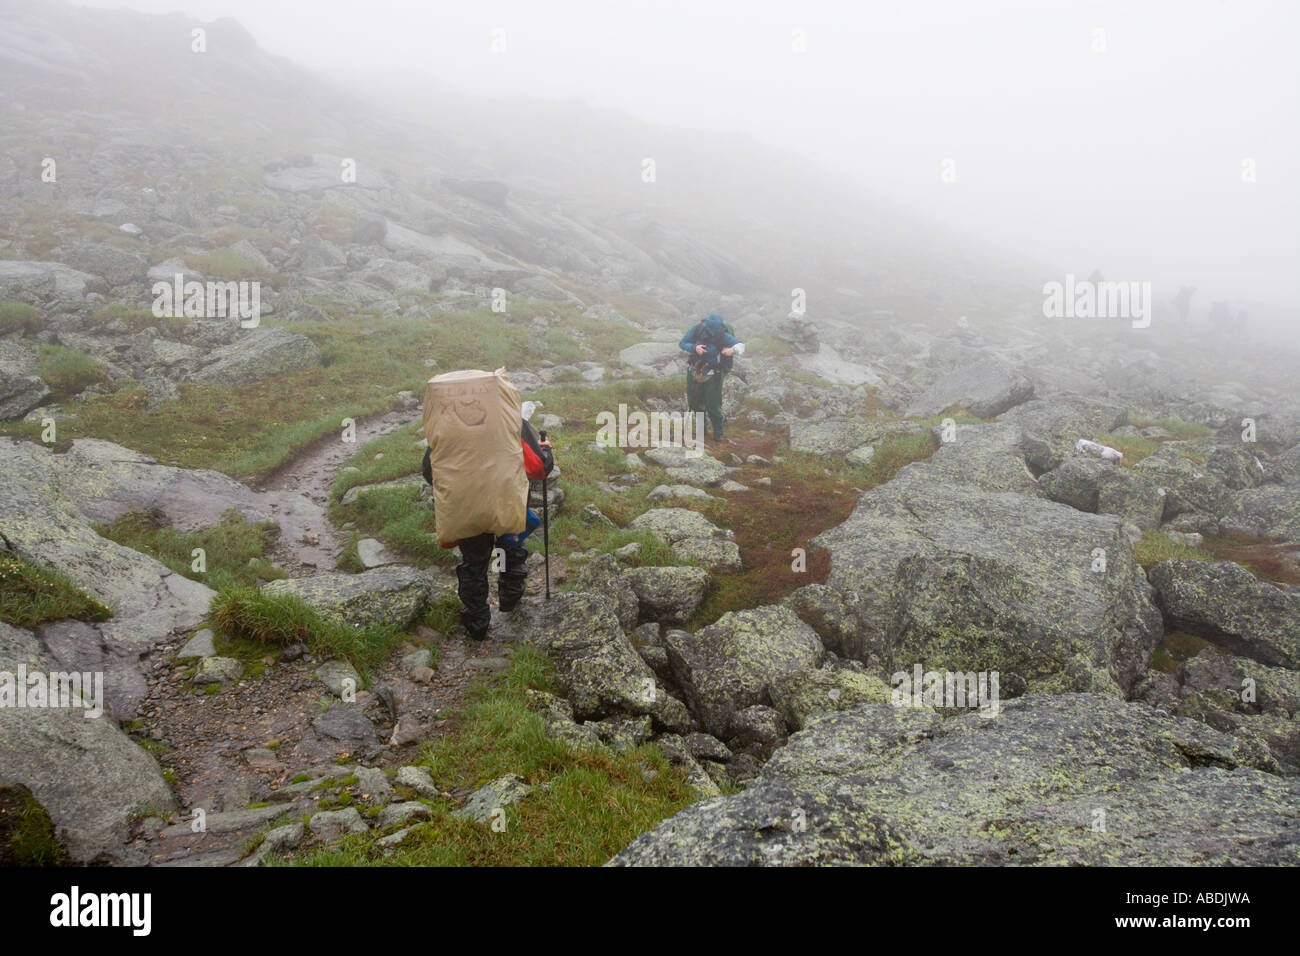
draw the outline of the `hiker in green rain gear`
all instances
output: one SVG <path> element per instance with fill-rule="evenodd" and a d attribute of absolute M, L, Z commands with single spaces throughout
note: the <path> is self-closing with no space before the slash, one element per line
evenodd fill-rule
<path fill-rule="evenodd" d="M 726 373 L 732 370 L 735 355 L 744 354 L 745 344 L 735 337 L 731 329 L 716 312 L 689 329 L 679 343 L 680 349 L 688 354 L 687 387 L 687 401 L 690 412 L 705 412 L 712 428 L 714 440 L 723 440 L 724 420 L 722 409 L 723 381 Z"/>

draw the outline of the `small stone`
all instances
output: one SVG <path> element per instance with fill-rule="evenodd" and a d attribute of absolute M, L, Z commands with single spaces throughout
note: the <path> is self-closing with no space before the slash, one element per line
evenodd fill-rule
<path fill-rule="evenodd" d="M 517 774 L 507 774 L 485 785 L 473 794 L 460 809 L 453 812 L 453 816 L 474 820 L 481 823 L 486 822 L 493 817 L 497 810 L 514 803 L 526 796 L 532 789 Z"/>
<path fill-rule="evenodd" d="M 195 633 L 193 637 L 181 648 L 177 655 L 179 659 L 212 657 L 216 655 L 215 642 L 215 636 L 212 630 L 205 628 Z"/>
<path fill-rule="evenodd" d="M 415 678 L 417 674 L 432 670 L 432 651 L 426 647 L 408 653 L 401 658 L 401 669 L 409 676 Z"/>
<path fill-rule="evenodd" d="M 314 675 L 323 682 L 334 695 L 341 698 L 354 695 L 360 685 L 360 677 L 349 662 L 336 660 L 325 662 L 314 671 Z"/>
<path fill-rule="evenodd" d="M 237 680 L 243 675 L 243 664 L 238 660 L 231 658 L 213 656 L 202 659 L 197 672 L 193 680 L 195 684 L 204 686 L 208 685 L 225 683 Z"/>
<path fill-rule="evenodd" d="M 394 832 L 394 833 L 376 840 L 375 845 L 385 849 L 390 849 L 402 843 L 412 832 L 412 828 L 407 827 Z"/>
<path fill-rule="evenodd" d="M 364 567 L 368 569 L 394 563 L 398 560 L 380 541 L 374 538 L 366 538 L 358 541 L 356 546 L 359 559 Z"/>
<path fill-rule="evenodd" d="M 415 818 L 427 818 L 432 814 L 429 807 L 417 801 L 409 801 L 386 806 L 379 814 L 377 820 L 377 827 L 386 828 L 390 826 L 404 824 Z"/>
<path fill-rule="evenodd" d="M 426 767 L 411 765 L 400 767 L 396 776 L 396 783 L 413 789 L 421 796 L 428 798 L 434 798 L 440 796 L 441 792 L 432 779 L 430 772 Z"/>
<path fill-rule="evenodd" d="M 356 767 L 353 772 L 357 779 L 357 787 L 364 797 L 375 803 L 381 803 L 393 792 L 387 777 L 381 768 L 367 767 Z"/>
<path fill-rule="evenodd" d="M 274 751 L 263 748 L 248 748 L 240 752 L 245 763 L 252 769 L 265 770 L 274 769 L 279 766 L 279 761 Z"/>
<path fill-rule="evenodd" d="M 361 817 L 356 807 L 348 807 L 342 810 L 318 812 L 309 818 L 308 825 L 314 837 L 321 842 L 334 842 L 348 834 L 368 832 L 368 827 Z"/>

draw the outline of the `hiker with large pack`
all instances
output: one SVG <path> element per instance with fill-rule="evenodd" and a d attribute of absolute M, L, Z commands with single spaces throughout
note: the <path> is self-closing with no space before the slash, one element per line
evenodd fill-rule
<path fill-rule="evenodd" d="M 498 602 L 503 613 L 514 609 L 525 595 L 527 550 L 524 541 L 536 525 L 536 516 L 528 508 L 529 480 L 542 481 L 555 467 L 551 447 L 523 417 L 519 392 L 501 368 L 493 372 L 474 370 L 446 373 L 428 380 L 424 397 L 423 430 L 428 443 L 423 466 L 424 478 L 434 489 L 436 535 L 444 548 L 459 547 L 462 556 L 457 571 L 461 623 L 475 641 L 485 639 L 491 618 L 488 572 L 495 548 L 501 548 L 504 560 L 498 576 Z"/>
<path fill-rule="evenodd" d="M 745 344 L 737 339 L 732 328 L 717 314 L 710 314 L 707 318 L 689 329 L 679 343 L 680 349 L 688 354 L 687 387 L 687 401 L 690 412 L 705 412 L 716 440 L 723 440 L 724 422 L 722 407 L 723 382 L 725 374 L 733 370 L 734 356 L 744 354 Z"/>

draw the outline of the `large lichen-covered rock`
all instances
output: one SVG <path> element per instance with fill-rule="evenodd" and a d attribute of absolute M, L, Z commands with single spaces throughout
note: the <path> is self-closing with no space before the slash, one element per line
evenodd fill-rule
<path fill-rule="evenodd" d="M 1039 484 L 1045 496 L 1049 499 L 1082 511 L 1095 513 L 1098 509 L 1098 481 L 1102 473 L 1112 466 L 1108 462 L 1089 456 L 1076 455 L 1066 459 L 1056 468 L 1040 476 Z"/>
<path fill-rule="evenodd" d="M 119 719 L 129 718 L 148 691 L 140 658 L 178 632 L 193 630 L 201 624 L 214 593 L 206 586 L 175 573 L 153 558 L 100 536 L 92 529 L 80 483 L 94 480 L 84 477 L 75 481 L 68 476 L 76 463 L 67 460 L 81 444 L 61 456 L 34 442 L 0 439 L 0 530 L 5 538 L 0 545 L 32 564 L 53 569 L 67 575 L 79 589 L 109 607 L 114 616 L 105 622 L 59 621 L 42 627 L 42 638 L 62 669 L 104 671 L 109 711 Z"/>
<path fill-rule="evenodd" d="M 1169 627 L 1202 637 L 1234 652 L 1269 665 L 1300 669 L 1300 593 L 1286 591 L 1258 579 L 1236 562 L 1204 562 L 1192 560 L 1173 560 L 1160 563 L 1150 570 L 1149 575 Z"/>
<path fill-rule="evenodd" d="M 530 639 L 539 645 L 555 664 L 557 684 L 572 705 L 574 717 L 584 720 L 627 714 L 648 714 L 660 728 L 677 731 L 690 730 L 690 717 L 685 705 L 662 688 L 652 670 L 637 653 L 620 624 L 617 594 L 608 580 L 603 587 L 590 584 L 584 589 L 560 594 L 544 608 L 541 626 L 530 631 Z"/>
<path fill-rule="evenodd" d="M 1300 671 L 1265 665 L 1255 661 L 1226 654 L 1210 645 L 1184 662 L 1175 675 L 1159 675 L 1170 682 L 1167 686 L 1171 699 L 1167 706 L 1173 713 L 1200 720 L 1225 733 L 1256 738 L 1265 747 L 1285 773 L 1300 774 Z"/>
<path fill-rule="evenodd" d="M 743 564 L 739 546 L 733 541 L 722 538 L 692 537 L 673 542 L 671 546 L 674 554 L 678 559 L 691 562 L 699 567 L 713 571 L 741 571 Z"/>
<path fill-rule="evenodd" d="M 792 450 L 823 456 L 843 456 L 852 451 L 879 439 L 883 432 L 879 424 L 860 419 L 842 418 L 815 422 L 793 421 L 790 426 L 790 446 Z"/>
<path fill-rule="evenodd" d="M 1163 490 L 1150 480 L 1127 469 L 1112 466 L 1102 474 L 1098 482 L 1098 513 L 1115 515 L 1133 523 L 1143 530 L 1157 528 L 1162 523 L 1166 496 Z"/>
<path fill-rule="evenodd" d="M 1163 518 L 1168 521 L 1186 512 L 1200 512 L 1220 518 L 1234 510 L 1236 498 L 1217 476 L 1201 465 L 1179 454 L 1175 447 L 1167 442 L 1154 453 L 1133 466 L 1133 472 L 1146 478 L 1166 491 Z"/>
<path fill-rule="evenodd" d="M 950 429 L 939 427 L 932 430 L 939 440 L 939 447 L 926 464 L 932 481 L 972 486 L 989 492 L 1014 491 L 1029 495 L 1040 495 L 1041 491 L 1027 463 L 1025 441 L 1022 431 L 1018 426 L 1000 423 L 975 425 L 958 425 Z"/>
<path fill-rule="evenodd" d="M 811 670 L 801 670 L 778 679 L 773 685 L 771 696 L 774 706 L 782 715 L 788 727 L 794 730 L 801 730 L 813 714 L 844 709 L 859 703 L 882 703 L 890 701 L 890 688 L 879 677 L 842 667 L 823 667 Z"/>
<path fill-rule="evenodd" d="M 694 485 L 716 485 L 726 477 L 726 466 L 700 448 L 693 449 L 678 445 L 665 444 L 647 449 L 644 453 L 645 458 L 657 465 L 665 468 L 669 477 L 678 482 Z"/>
<path fill-rule="evenodd" d="M 846 646 L 858 647 L 857 638 L 860 630 L 861 602 L 856 592 L 841 590 L 822 583 L 814 583 L 797 589 L 781 601 L 817 632 L 825 648 L 837 654 L 844 654 Z M 884 669 L 884 661 L 878 658 L 863 660 L 871 667 Z"/>
<path fill-rule="evenodd" d="M 634 630 L 641 621 L 638 591 L 633 586 L 632 579 L 618 564 L 613 555 L 603 554 L 595 557 L 572 576 L 573 590 L 604 594 L 610 599 L 620 626 L 626 631 Z"/>
<path fill-rule="evenodd" d="M 1213 444 L 1206 453 L 1206 465 L 1209 471 L 1217 477 L 1230 489 L 1239 490 L 1260 486 L 1264 477 L 1264 471 L 1251 445 L 1237 441 L 1228 444 L 1220 443 Z"/>
<path fill-rule="evenodd" d="M 648 510 L 631 521 L 630 525 L 632 529 L 650 531 L 670 544 L 688 538 L 710 538 L 718 529 L 710 521 L 698 512 L 684 508 L 660 508 Z"/>
<path fill-rule="evenodd" d="M 1223 530 L 1267 538 L 1277 542 L 1300 543 L 1300 481 L 1287 485 L 1270 484 L 1240 492 L 1234 507 L 1224 516 L 1221 523 Z"/>
<path fill-rule="evenodd" d="M 339 618 L 357 627 L 387 624 L 401 628 L 412 622 L 426 607 L 433 585 L 433 580 L 427 571 L 405 566 L 384 566 L 357 574 L 337 573 L 324 573 L 302 578 L 276 580 L 263 585 L 261 590 L 268 595 L 294 595 L 323 615 Z"/>
<path fill-rule="evenodd" d="M 50 398 L 51 392 L 42 379 L 34 375 L 12 375 L 0 370 L 0 421 L 18 420 Z"/>
<path fill-rule="evenodd" d="M 122 862 L 132 820 L 147 813 L 165 814 L 176 807 L 175 800 L 154 759 L 121 731 L 115 721 L 106 716 L 88 718 L 83 708 L 19 708 L 0 706 L 0 786 L 23 785 L 48 812 L 55 828 L 55 837 L 76 863 Z M 0 622 L 0 670 L 14 673 L 21 664 L 30 674 L 64 670 L 46 654 L 32 633 Z"/>
<path fill-rule="evenodd" d="M 1003 694 L 1081 690 L 1121 695 L 1144 670 L 1162 634 L 1161 620 L 1120 518 L 1084 513 L 1062 505 L 1014 493 L 990 493 L 976 487 L 934 482 L 929 465 L 915 464 L 903 469 L 892 481 L 865 494 L 847 521 L 813 540 L 830 551 L 831 569 L 826 585 L 857 598 L 852 607 L 856 630 L 838 624 L 844 654 L 892 670 L 908 670 L 918 662 L 927 670 L 1001 671 Z"/>
<path fill-rule="evenodd" d="M 627 571 L 627 577 L 638 599 L 641 619 L 673 624 L 683 624 L 693 615 L 706 595 L 712 580 L 707 571 L 699 567 L 640 567 Z"/>
<path fill-rule="evenodd" d="M 1012 409 L 1000 417 L 1001 422 L 1017 426 L 1022 431 L 1029 463 L 1040 471 L 1050 471 L 1075 454 L 1075 445 L 1080 438 L 1092 440 L 1098 435 L 1112 432 L 1128 422 L 1128 412 L 1123 406 L 1084 396 L 1062 394 L 1046 399 L 1035 399 Z"/>
<path fill-rule="evenodd" d="M 785 606 L 764 606 L 728 613 L 693 636 L 683 631 L 670 631 L 664 636 L 672 671 L 695 716 L 707 732 L 724 739 L 731 736 L 733 713 L 755 704 L 772 705 L 772 690 L 778 681 L 821 664 L 825 651 L 816 633 Z"/>
<path fill-rule="evenodd" d="M 953 407 L 964 407 L 977 417 L 992 418 L 1030 399 L 1035 391 L 1032 381 L 1022 373 L 996 357 L 971 350 L 961 350 L 934 383 L 914 397 L 909 403 L 906 412 L 908 417 L 930 417 Z"/>
<path fill-rule="evenodd" d="M 1257 769 L 1268 760 L 1247 743 L 1191 720 L 1160 715 L 1146 705 L 1093 695 L 1033 696 L 1006 703 L 996 719 L 973 713 L 943 719 L 926 711 L 874 703 L 817 715 L 764 767 L 758 779 L 741 793 L 694 804 L 640 837 L 610 861 L 612 865 L 852 865 L 856 864 L 1269 865 L 1300 863 L 1300 831 L 1295 824 L 1300 781 Z"/>
<path fill-rule="evenodd" d="M 306 337 L 283 328 L 258 328 L 244 331 L 232 344 L 216 349 L 209 357 L 209 362 L 191 376 L 194 381 L 207 384 L 241 385 L 251 384 L 272 376 L 311 368 L 321 364 L 321 354 L 316 345 Z"/>

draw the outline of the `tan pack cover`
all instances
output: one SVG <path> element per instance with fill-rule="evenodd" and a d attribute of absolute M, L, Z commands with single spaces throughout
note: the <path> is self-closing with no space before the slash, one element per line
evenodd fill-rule
<path fill-rule="evenodd" d="M 439 541 L 448 543 L 488 532 L 498 535 L 523 532 L 526 527 L 526 506 L 528 487 L 521 444 L 522 413 L 520 394 L 502 368 L 494 372 L 470 370 L 445 373 L 428 380 L 424 397 L 423 429 L 429 445 L 433 478 L 436 531 Z"/>

